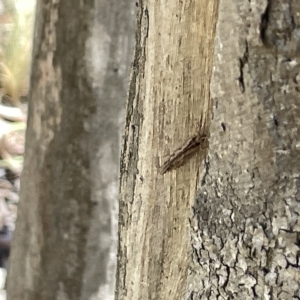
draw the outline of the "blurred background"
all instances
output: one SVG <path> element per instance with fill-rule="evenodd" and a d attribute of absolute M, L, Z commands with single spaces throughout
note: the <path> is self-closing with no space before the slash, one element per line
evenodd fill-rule
<path fill-rule="evenodd" d="M 23 156 L 25 144 L 25 136 L 27 113 L 27 98 L 31 57 L 34 18 L 35 0 L 0 0 L 0 300 L 6 299 L 4 287 L 11 242 L 16 220 L 17 206 L 19 199 L 18 193 L 20 188 L 20 177 L 23 165 Z"/>

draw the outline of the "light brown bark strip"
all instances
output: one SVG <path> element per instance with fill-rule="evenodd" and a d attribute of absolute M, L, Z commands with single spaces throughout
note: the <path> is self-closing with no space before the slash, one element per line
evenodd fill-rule
<path fill-rule="evenodd" d="M 193 134 L 195 125 L 203 118 L 206 130 L 210 116 L 209 82 L 212 71 L 215 26 L 217 15 L 218 1 L 199 0 L 187 1 L 139 1 L 138 27 L 135 56 L 133 64 L 127 109 L 127 115 L 121 167 L 120 214 L 120 240 L 117 300 L 154 299 L 184 299 L 186 291 L 188 268 L 188 218 L 190 210 L 190 204 L 194 198 L 198 167 L 203 155 L 195 155 L 179 169 L 160 175 L 157 166 L 161 165 L 165 157 Z"/>

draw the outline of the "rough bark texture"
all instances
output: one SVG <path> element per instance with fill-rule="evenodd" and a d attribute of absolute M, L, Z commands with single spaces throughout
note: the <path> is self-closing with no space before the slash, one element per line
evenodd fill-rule
<path fill-rule="evenodd" d="M 139 2 L 138 29 L 136 47 L 127 111 L 126 128 L 121 169 L 120 243 L 118 273 L 118 299 L 296 299 L 300 299 L 299 249 L 300 245 L 299 209 L 300 131 L 299 79 L 300 75 L 300 4 L 298 0 L 280 1 L 219 0 L 217 31 L 214 38 L 214 23 L 217 17 L 217 1 L 149 1 Z M 205 124 L 209 126 L 209 146 L 205 159 L 201 162 L 201 154 L 194 157 L 178 170 L 160 176 L 157 166 L 162 164 L 165 155 L 178 147 L 193 131 L 194 122 L 202 115 L 208 117 Z M 191 204 L 192 209 L 189 221 L 191 240 L 187 229 Z M 209 78 L 213 68 L 213 74 L 209 91 Z M 212 55 L 216 60 L 212 68 Z"/>
<path fill-rule="evenodd" d="M 188 1 L 145 1 L 139 0 L 138 8 L 136 46 L 128 99 L 125 134 L 121 165 L 120 223 L 119 227 L 120 241 L 117 282 L 117 299 L 144 299 L 182 299 L 186 292 L 188 266 L 187 251 L 189 242 L 188 229 L 188 218 L 191 204 L 194 200 L 197 175 L 201 153 L 196 155 L 184 164 L 180 169 L 161 175 L 158 168 L 165 161 L 166 157 L 189 137 L 195 133 L 195 128 L 201 117 L 206 116 L 209 109 L 209 80 L 212 70 L 215 24 L 217 9 L 217 1 L 206 0 Z"/>
<path fill-rule="evenodd" d="M 117 208 L 119 140 L 119 128 L 127 86 L 127 73 L 131 58 L 131 47 L 133 35 L 133 5 L 128 5 L 128 1 L 103 1 L 43 0 L 38 2 L 34 47 L 25 162 L 21 183 L 21 200 L 12 251 L 8 282 L 8 299 L 14 300 L 53 299 L 67 300 L 84 299 L 114 299 L 114 280 L 117 228 L 116 222 Z"/>
<path fill-rule="evenodd" d="M 211 123 L 208 155 L 202 166 L 198 186 L 199 191 L 195 203 L 191 220 L 192 244 L 192 262 L 189 279 L 189 299 L 300 299 L 300 266 L 299 262 L 300 244 L 299 204 L 300 198 L 300 143 L 300 103 L 299 98 L 300 62 L 300 2 L 296 0 L 289 1 L 281 0 L 257 1 L 224 0 L 219 3 L 219 15 L 216 34 L 214 71 L 211 84 L 211 94 L 213 101 L 213 117 Z"/>

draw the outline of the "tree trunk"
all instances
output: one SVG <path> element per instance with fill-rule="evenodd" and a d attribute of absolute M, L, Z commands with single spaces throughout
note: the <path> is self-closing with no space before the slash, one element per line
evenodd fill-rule
<path fill-rule="evenodd" d="M 163 1 L 140 1 L 137 27 L 136 46 L 129 92 L 124 143 L 121 164 L 121 184 L 120 223 L 119 227 L 120 241 L 117 283 L 117 299 L 181 299 L 186 292 L 188 270 L 187 247 L 189 243 L 188 226 L 188 218 L 197 180 L 197 172 L 203 151 L 184 164 L 179 170 L 160 175 L 158 167 L 165 161 L 166 157 L 189 137 L 195 133 L 195 127 L 203 115 L 204 133 L 207 121 L 206 117 L 209 110 L 209 80 L 212 70 L 215 24 L 217 12 L 217 1 L 169 1 L 167 6 Z"/>
<path fill-rule="evenodd" d="M 127 89 L 127 73 L 131 58 L 131 47 L 133 36 L 133 5 L 124 0 L 108 1 L 89 1 L 81 2 L 70 0 L 38 1 L 34 46 L 25 161 L 21 184 L 21 198 L 11 257 L 8 284 L 8 299 L 16 300 L 37 299 L 114 299 L 117 232 L 117 213 L 119 138 L 119 130 L 122 120 L 123 105 Z"/>
<path fill-rule="evenodd" d="M 192 256 L 191 275 L 189 279 L 189 299 L 300 299 L 299 244 L 300 183 L 299 179 L 300 161 L 300 130 L 299 74 L 300 70 L 299 59 L 300 40 L 298 34 L 300 22 L 300 1 L 246 1 L 232 0 L 220 2 L 218 23 L 216 34 L 214 71 L 211 83 L 211 96 L 213 100 L 213 117 L 210 128 L 209 151 L 206 159 L 200 168 L 201 174 L 198 183 L 198 191 L 191 220 L 192 244 Z"/>
<path fill-rule="evenodd" d="M 139 32 L 136 42 L 135 57 L 128 101 L 126 127 L 121 167 L 120 239 L 117 284 L 118 299 L 295 299 L 300 298 L 299 245 L 299 146 L 300 134 L 299 130 L 300 108 L 298 97 L 300 4 L 296 1 L 245 1 L 169 1 L 166 7 L 163 1 L 142 1 L 138 18 Z M 174 152 L 189 137 L 197 136 L 193 128 L 196 120 L 202 120 L 200 134 L 205 137 L 203 146 L 193 143 L 196 155 L 185 156 L 162 176 L 159 167 L 168 160 L 168 153 L 179 157 L 185 146 Z"/>

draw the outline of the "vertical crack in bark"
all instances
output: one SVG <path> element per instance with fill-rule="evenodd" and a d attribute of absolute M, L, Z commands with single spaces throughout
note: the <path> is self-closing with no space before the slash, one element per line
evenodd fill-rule
<path fill-rule="evenodd" d="M 138 5 L 137 18 L 137 27 L 135 37 L 135 45 L 133 61 L 131 69 L 131 76 L 129 86 L 127 102 L 127 115 L 125 121 L 125 132 L 123 142 L 123 149 L 121 154 L 120 169 L 120 194 L 122 195 L 120 199 L 119 218 L 119 239 L 118 262 L 116 288 L 116 297 L 121 298 L 126 297 L 128 284 L 131 284 L 126 272 L 128 260 L 127 253 L 127 242 L 123 239 L 124 235 L 123 231 L 128 229 L 128 225 L 131 221 L 131 206 L 135 198 L 135 190 L 138 171 L 137 166 L 139 158 L 139 143 L 140 133 L 143 121 L 143 116 L 140 112 L 142 111 L 142 105 L 140 79 L 144 76 L 144 72 L 146 56 L 145 48 L 148 35 L 149 18 L 147 9 L 144 9 L 143 0 L 140 0 Z M 130 191 L 123 195 L 122 190 Z"/>
<path fill-rule="evenodd" d="M 207 175 L 208 177 L 209 175 L 209 169 L 210 167 L 209 158 L 206 158 L 204 161 L 204 169 L 205 171 L 203 175 L 202 176 L 201 182 L 201 186 L 205 185 Z"/>
<path fill-rule="evenodd" d="M 242 94 L 245 93 L 244 73 L 244 68 L 245 66 L 248 62 L 248 54 L 249 56 L 248 49 L 248 44 L 246 40 L 245 41 L 245 48 L 244 52 L 243 57 L 239 59 L 239 63 L 240 75 L 238 79 L 239 83 L 239 86 Z M 226 127 L 222 125 L 224 132 L 226 129 Z M 222 124 L 224 124 L 223 122 Z"/>
<path fill-rule="evenodd" d="M 267 45 L 266 31 L 268 27 L 269 19 L 270 1 L 272 0 L 268 0 L 267 3 L 268 3 L 266 7 L 265 12 L 261 15 L 260 28 L 260 38 L 263 43 L 263 44 Z"/>

